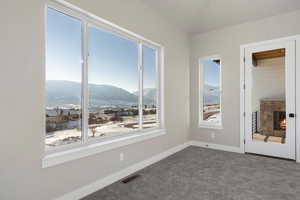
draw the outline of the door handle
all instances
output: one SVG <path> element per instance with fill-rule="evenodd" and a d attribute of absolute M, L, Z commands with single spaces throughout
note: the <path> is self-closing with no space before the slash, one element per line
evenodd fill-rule
<path fill-rule="evenodd" d="M 293 113 L 289 113 L 289 118 L 295 118 L 295 114 Z"/>

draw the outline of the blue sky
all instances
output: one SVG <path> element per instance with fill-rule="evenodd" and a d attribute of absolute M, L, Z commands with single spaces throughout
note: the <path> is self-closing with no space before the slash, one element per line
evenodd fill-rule
<path fill-rule="evenodd" d="M 219 81 L 220 73 L 220 65 L 215 62 L 214 62 L 211 60 L 204 60 L 206 61 L 201 61 L 201 65 L 202 64 L 204 68 L 203 67 L 204 79 L 204 84 L 207 85 L 218 87 L 219 87 L 220 83 Z"/>
<path fill-rule="evenodd" d="M 111 85 L 122 88 L 133 93 L 138 90 L 138 73 L 137 69 L 138 55 L 138 49 L 137 44 L 91 26 L 88 28 L 89 46 L 89 83 L 96 84 L 104 84 Z M 46 80 L 65 80 L 81 82 L 82 38 L 82 29 L 80 20 L 63 14 L 49 8 L 47 15 L 47 32 L 46 55 Z M 144 88 L 151 88 L 155 87 L 155 51 L 147 47 L 144 47 Z"/>

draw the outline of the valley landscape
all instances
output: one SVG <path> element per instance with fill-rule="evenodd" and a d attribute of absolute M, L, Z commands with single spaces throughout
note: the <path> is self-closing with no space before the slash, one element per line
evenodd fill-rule
<path fill-rule="evenodd" d="M 219 123 L 221 122 L 220 105 L 220 94 L 219 87 L 215 87 L 210 85 L 205 84 L 207 85 L 204 85 L 204 93 L 203 98 L 204 96 L 203 103 L 203 120 L 206 121 L 215 123 Z"/>
<path fill-rule="evenodd" d="M 131 93 L 123 89 L 109 85 L 101 85 L 89 84 L 89 95 L 88 134 L 90 138 L 100 137 L 103 138 L 115 136 L 133 131 L 138 130 L 139 126 L 138 96 L 138 92 Z M 76 82 L 68 81 L 46 81 L 46 146 L 49 148 L 57 146 L 81 141 L 82 129 L 81 90 L 81 84 Z M 152 128 L 157 126 L 156 103 L 156 89 L 148 88 L 144 89 L 143 104 L 143 128 Z"/>
<path fill-rule="evenodd" d="M 138 92 L 130 92 L 120 88 L 110 85 L 103 85 L 89 84 L 88 125 L 88 132 L 89 138 L 104 138 L 122 135 L 139 129 Z M 77 82 L 54 80 L 46 82 L 46 146 L 48 148 L 81 141 L 82 137 L 82 127 L 81 90 L 81 84 Z M 143 106 L 142 110 L 143 114 L 143 128 L 153 128 L 157 126 L 156 90 L 153 88 L 145 88 L 143 98 Z M 217 89 L 211 86 L 206 85 L 204 99 L 203 119 L 207 121 L 220 121 L 220 116 L 219 93 Z"/>

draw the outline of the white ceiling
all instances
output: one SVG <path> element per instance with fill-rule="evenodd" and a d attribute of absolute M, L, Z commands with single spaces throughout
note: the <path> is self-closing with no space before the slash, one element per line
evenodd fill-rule
<path fill-rule="evenodd" d="M 162 15 L 166 17 L 182 29 L 190 33 L 199 33 L 221 28 L 232 25 L 243 23 L 249 21 L 256 20 L 295 10 L 300 9 L 300 0 L 142 0 L 148 5 L 158 11 Z"/>

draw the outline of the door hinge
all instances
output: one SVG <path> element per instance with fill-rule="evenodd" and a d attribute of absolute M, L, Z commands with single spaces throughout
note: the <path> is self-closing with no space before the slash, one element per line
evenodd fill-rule
<path fill-rule="evenodd" d="M 243 60 L 244 64 L 246 62 L 246 58 L 244 56 Z"/>
<path fill-rule="evenodd" d="M 244 111 L 243 114 L 244 118 L 246 115 L 246 113 Z"/>
<path fill-rule="evenodd" d="M 244 140 L 244 144 L 246 144 L 246 140 Z"/>
<path fill-rule="evenodd" d="M 246 84 L 243 84 L 243 88 L 245 91 L 246 87 Z"/>

